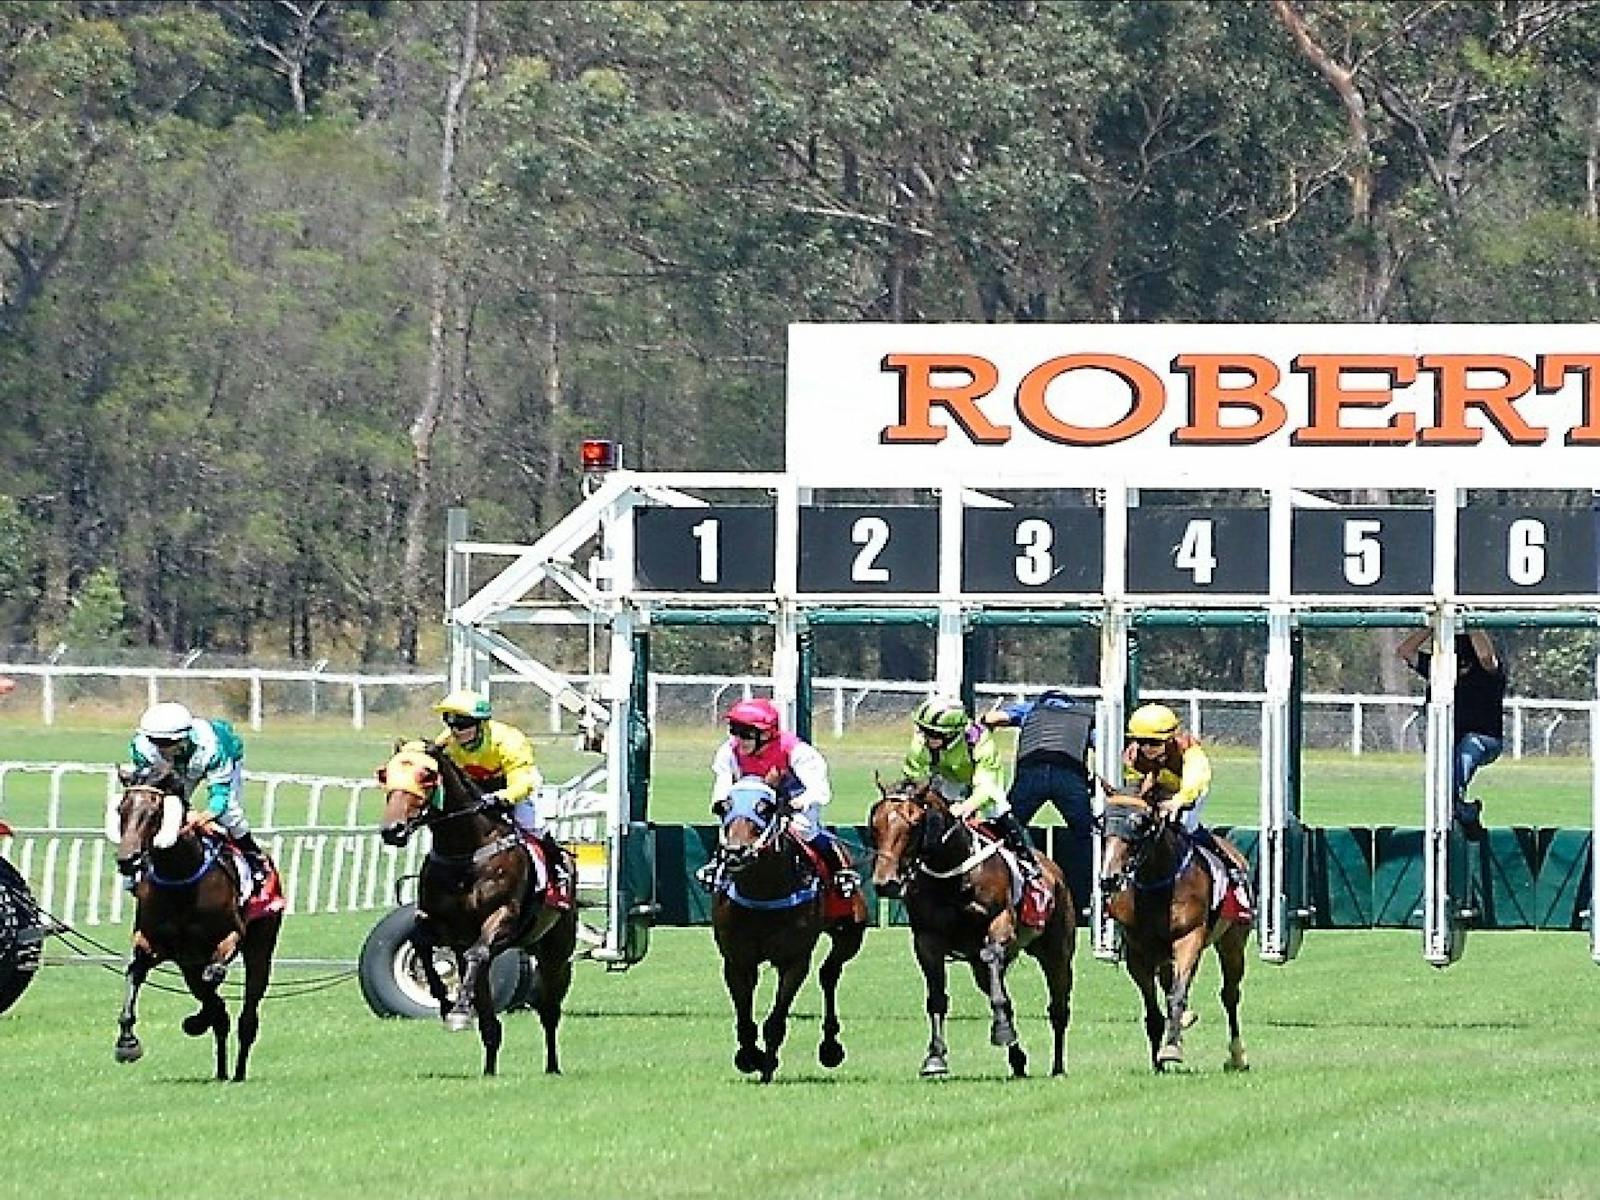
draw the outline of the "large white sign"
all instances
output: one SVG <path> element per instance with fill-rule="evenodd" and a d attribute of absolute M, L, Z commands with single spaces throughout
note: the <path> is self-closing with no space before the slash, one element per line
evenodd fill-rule
<path fill-rule="evenodd" d="M 957 481 L 978 486 L 1313 487 L 1600 487 L 1600 405 L 1595 394 L 1600 357 L 1600 327 L 1580 325 L 801 325 L 790 326 L 786 469 L 807 486 L 914 486 Z"/>

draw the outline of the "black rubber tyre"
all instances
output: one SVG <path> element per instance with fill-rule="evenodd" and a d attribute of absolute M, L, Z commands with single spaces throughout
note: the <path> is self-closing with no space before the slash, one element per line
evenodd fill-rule
<path fill-rule="evenodd" d="M 408 904 L 389 912 L 370 932 L 363 945 L 358 964 L 359 981 L 364 999 L 376 1016 L 439 1020 L 439 1009 L 427 987 L 409 937 L 415 921 L 416 905 Z M 523 975 L 532 973 L 526 954 L 518 949 L 500 954 L 490 965 L 490 984 L 497 1012 L 511 1008 L 519 991 L 524 988 Z M 454 990 L 456 975 L 454 957 L 447 952 L 438 952 L 434 961 L 447 986 Z"/>
<path fill-rule="evenodd" d="M 44 937 L 43 929 L 27 885 L 18 872 L 6 860 L 0 859 L 0 1013 L 4 1013 L 15 1004 L 32 981 L 40 966 Z"/>

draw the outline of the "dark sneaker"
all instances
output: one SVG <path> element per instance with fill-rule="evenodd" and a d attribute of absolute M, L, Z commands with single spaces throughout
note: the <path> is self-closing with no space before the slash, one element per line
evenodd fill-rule
<path fill-rule="evenodd" d="M 1483 839 L 1485 831 L 1481 821 L 1482 803 L 1478 801 L 1468 799 L 1455 802 L 1454 817 L 1467 841 L 1477 842 Z"/>

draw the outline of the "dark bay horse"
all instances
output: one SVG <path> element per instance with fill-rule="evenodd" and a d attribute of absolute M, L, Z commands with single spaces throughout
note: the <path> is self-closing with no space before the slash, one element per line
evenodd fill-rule
<path fill-rule="evenodd" d="M 117 842 L 116 865 L 125 876 L 143 871 L 137 886 L 132 955 L 126 969 L 127 988 L 114 1055 L 120 1063 L 141 1059 L 144 1049 L 135 1033 L 137 997 L 151 969 L 165 960 L 176 964 L 201 1008 L 182 1021 L 183 1032 L 193 1037 L 214 1033 L 217 1080 L 227 1080 L 230 1016 L 219 991 L 230 962 L 238 955 L 245 964 L 244 994 L 238 1021 L 238 1052 L 231 1079 L 245 1081 L 248 1059 L 259 1030 L 258 1007 L 269 985 L 272 959 L 282 923 L 282 911 L 267 911 L 247 921 L 241 909 L 238 869 L 224 839 L 185 826 L 185 801 L 176 791 L 182 784 L 171 772 L 160 769 L 120 773 L 122 796 L 107 820 L 107 833 Z"/>
<path fill-rule="evenodd" d="M 1048 1013 L 1054 1036 L 1051 1075 L 1064 1074 L 1076 934 L 1076 906 L 1058 865 L 1041 855 L 1037 858 L 1054 905 L 1042 929 L 1023 924 L 1013 897 L 1012 873 L 995 842 L 979 839 L 970 825 L 954 816 L 943 793 L 931 781 L 903 780 L 892 789 L 878 784 L 881 795 L 868 816 L 876 855 L 872 882 L 881 895 L 903 898 L 910 921 L 916 957 L 925 979 L 930 1041 L 920 1074 L 928 1078 L 948 1074 L 945 1025 L 948 1008 L 946 959 L 965 960 L 992 1007 L 991 1043 L 1006 1048 L 1013 1077 L 1025 1076 L 1027 1059 L 1016 1030 L 1013 1007 L 1005 982 L 1006 971 L 1020 950 L 1037 959 L 1048 985 Z"/>
<path fill-rule="evenodd" d="M 485 805 L 477 786 L 442 750 L 421 741 L 402 744 L 378 775 L 387 792 L 381 836 L 388 845 L 403 846 L 418 828 L 428 828 L 433 841 L 420 872 L 416 922 L 411 941 L 447 1028 L 458 1032 L 469 1027 L 475 1015 L 484 1051 L 484 1075 L 495 1075 L 503 1031 L 491 994 L 488 965 L 496 955 L 515 946 L 530 950 L 537 964 L 538 982 L 534 1004 L 545 1033 L 546 1073 L 560 1074 L 556 1037 L 564 998 L 570 986 L 578 932 L 576 899 L 559 908 L 537 884 L 531 851 L 505 815 Z M 455 952 L 461 983 L 453 998 L 432 963 L 435 946 Z M 576 878 L 575 863 L 563 848 L 568 878 Z"/>
<path fill-rule="evenodd" d="M 1108 788 L 1103 818 L 1104 849 L 1101 884 L 1108 912 L 1123 928 L 1126 967 L 1143 1000 L 1146 1030 L 1155 1071 L 1183 1062 L 1183 1032 L 1192 1021 L 1189 1005 L 1190 989 L 1204 949 L 1213 945 L 1223 974 L 1220 996 L 1227 1017 L 1230 1039 L 1227 1070 L 1249 1069 L 1241 1036 L 1238 1009 L 1250 927 L 1233 923 L 1213 912 L 1213 869 L 1177 820 L 1162 815 L 1151 775 L 1138 793 L 1116 792 Z M 1158 1003 L 1157 977 L 1165 1004 Z"/>
<path fill-rule="evenodd" d="M 788 833 L 788 821 L 780 811 L 772 789 L 757 779 L 736 782 L 721 816 L 718 855 L 727 879 L 713 900 L 713 934 L 723 960 L 724 980 L 735 1010 L 738 1047 L 734 1061 L 738 1070 L 770 1082 L 777 1070 L 791 1006 L 810 969 L 813 953 L 821 934 L 827 933 L 832 945 L 818 972 L 825 1007 L 818 1061 L 827 1069 L 842 1064 L 846 1052 L 838 1039 L 837 988 L 844 965 L 861 950 L 868 919 L 865 901 L 859 893 L 850 898 L 848 916 L 828 917 L 818 881 L 799 840 Z M 758 1030 L 752 1011 L 761 965 L 771 963 L 778 975 L 772 1007 Z"/>

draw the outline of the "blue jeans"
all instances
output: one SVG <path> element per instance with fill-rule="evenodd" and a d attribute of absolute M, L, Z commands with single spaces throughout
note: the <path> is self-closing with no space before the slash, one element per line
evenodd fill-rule
<path fill-rule="evenodd" d="M 1046 802 L 1054 804 L 1067 826 L 1067 850 L 1061 863 L 1075 903 L 1081 908 L 1089 902 L 1092 870 L 1092 836 L 1093 814 L 1089 782 L 1084 770 L 1057 763 L 1019 763 L 1007 800 L 1019 823 L 1026 827 Z"/>
<path fill-rule="evenodd" d="M 1454 750 L 1453 799 L 1458 802 L 1466 798 L 1467 787 L 1479 768 L 1499 759 L 1503 746 L 1503 740 L 1478 733 L 1463 734 Z"/>

